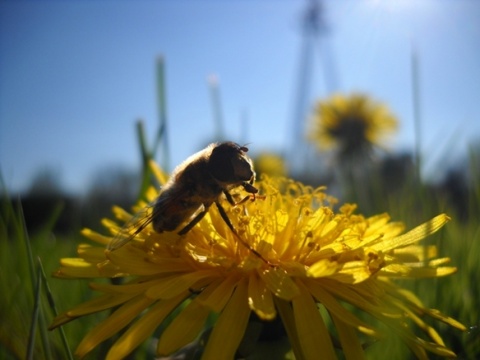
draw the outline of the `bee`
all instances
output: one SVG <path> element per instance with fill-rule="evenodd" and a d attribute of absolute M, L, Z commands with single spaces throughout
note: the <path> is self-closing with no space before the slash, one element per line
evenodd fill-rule
<path fill-rule="evenodd" d="M 246 154 L 248 148 L 229 141 L 210 144 L 204 149 L 192 155 L 175 168 L 170 178 L 161 190 L 159 195 L 153 203 L 151 213 L 147 215 L 143 211 L 135 217 L 112 239 L 107 249 L 113 251 L 120 248 L 133 239 L 146 227 L 151 223 L 154 230 L 158 233 L 180 229 L 177 233 L 182 236 L 192 229 L 207 213 L 211 205 L 215 203 L 223 219 L 238 239 L 254 253 L 263 259 L 261 255 L 257 252 L 238 235 L 219 201 L 223 193 L 233 207 L 251 198 L 254 199 L 259 190 L 254 186 L 255 176 L 252 161 Z M 229 191 L 240 186 L 249 194 L 237 203 Z"/>

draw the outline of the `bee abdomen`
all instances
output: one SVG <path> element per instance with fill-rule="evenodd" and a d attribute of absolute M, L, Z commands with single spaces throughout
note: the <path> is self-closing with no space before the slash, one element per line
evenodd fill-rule
<path fill-rule="evenodd" d="M 170 215 L 164 217 L 158 218 L 154 218 L 152 222 L 153 227 L 156 232 L 160 233 L 166 231 L 173 231 L 177 229 L 182 223 L 185 219 L 184 216 L 180 215 L 174 215 L 170 214 Z"/>

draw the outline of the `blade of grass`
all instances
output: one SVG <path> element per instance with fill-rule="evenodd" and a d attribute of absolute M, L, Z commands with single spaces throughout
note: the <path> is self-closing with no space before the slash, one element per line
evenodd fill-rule
<path fill-rule="evenodd" d="M 53 295 L 48 282 L 43 266 L 42 262 L 40 258 L 38 258 L 39 270 L 40 274 L 41 274 L 46 293 L 48 303 L 55 317 L 59 314 L 54 300 Z M 63 327 L 59 327 L 58 330 L 60 333 L 60 337 L 66 353 L 69 360 L 73 360 L 73 356 L 67 341 Z"/>
<path fill-rule="evenodd" d="M 159 57 L 157 61 L 157 87 L 158 99 L 159 125 L 151 149 L 148 145 L 143 122 L 140 119 L 136 124 L 137 136 L 140 149 L 142 165 L 142 178 L 138 198 L 139 199 L 143 198 L 144 195 L 151 183 L 152 172 L 149 165 L 150 161 L 154 159 L 156 153 L 161 144 L 163 145 L 162 158 L 161 162 L 163 169 L 168 171 L 169 167 L 169 151 L 167 131 L 166 89 L 165 82 L 165 67 L 163 57 Z"/>
<path fill-rule="evenodd" d="M 146 139 L 144 126 L 143 122 L 140 120 L 136 122 L 137 137 L 140 148 L 141 159 L 142 165 L 142 171 L 141 182 L 139 191 L 138 195 L 138 199 L 142 199 L 150 184 L 151 173 L 149 165 L 149 159 L 151 158 L 151 154 L 148 149 L 147 141 Z"/>
<path fill-rule="evenodd" d="M 32 251 L 29 238 L 22 207 L 19 201 L 18 212 L 18 219 L 22 228 L 22 233 L 27 257 L 30 276 L 30 283 L 34 296 L 36 293 L 36 289 L 35 289 L 37 281 L 36 280 L 37 276 L 34 264 Z M 48 338 L 48 327 L 43 312 L 39 310 L 38 318 L 38 322 L 40 330 L 40 336 L 42 344 L 45 354 L 45 358 L 52 359 L 52 354 L 50 344 Z"/>
<path fill-rule="evenodd" d="M 155 140 L 153 144 L 152 151 L 152 158 L 160 145 L 163 144 L 163 147 L 161 163 L 165 170 L 169 171 L 170 167 L 169 160 L 170 160 L 169 147 L 167 128 L 167 114 L 165 76 L 165 62 L 163 56 L 160 56 L 157 60 L 156 66 L 157 74 L 157 85 L 159 121 L 159 125 Z"/>
<path fill-rule="evenodd" d="M 40 295 L 42 280 L 41 274 L 39 271 L 36 281 L 34 293 L 34 303 L 31 320 L 28 340 L 27 347 L 27 352 L 26 359 L 30 360 L 33 359 L 34 354 L 35 350 L 35 341 L 41 303 L 40 300 Z"/>
<path fill-rule="evenodd" d="M 26 254 L 27 258 L 27 262 L 29 274 L 30 286 L 33 290 L 36 282 L 36 276 L 31 248 L 30 245 L 30 240 L 23 212 L 23 208 L 20 199 L 18 199 L 17 204 L 17 211 L 15 224 L 17 229 L 18 238 L 23 240 L 24 250 Z"/>
<path fill-rule="evenodd" d="M 411 70 L 412 92 L 412 102 L 413 108 L 414 122 L 415 154 L 415 160 L 417 180 L 419 185 L 421 181 L 421 143 L 422 139 L 421 124 L 421 118 L 420 107 L 421 97 L 420 90 L 419 67 L 418 55 L 414 46 L 412 44 L 411 53 Z"/>
<path fill-rule="evenodd" d="M 219 86 L 219 82 L 217 76 L 211 75 L 208 79 L 208 85 L 210 90 L 213 113 L 213 116 L 215 128 L 215 140 L 224 140 L 224 129 L 223 122 L 224 124 L 220 92 Z"/>

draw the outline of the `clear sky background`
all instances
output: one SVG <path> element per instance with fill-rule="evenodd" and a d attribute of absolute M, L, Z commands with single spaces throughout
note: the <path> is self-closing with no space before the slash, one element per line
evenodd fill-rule
<path fill-rule="evenodd" d="M 158 122 L 155 61 L 162 54 L 166 62 L 167 103 L 171 164 L 176 164 L 205 145 L 215 134 L 212 105 L 206 78 L 214 74 L 219 78 L 226 138 L 247 142 L 253 154 L 263 150 L 284 151 L 288 149 L 296 97 L 302 40 L 301 33 L 302 16 L 309 2 L 305 0 L 249 1 L 187 1 L 2 1 L 0 5 L 0 168 L 4 182 L 13 191 L 25 189 L 35 174 L 46 167 L 59 174 L 61 182 L 67 191 L 81 191 L 86 189 L 95 172 L 109 165 L 138 168 L 140 158 L 134 130 L 136 119 L 143 118 L 151 141 Z M 395 151 L 413 150 L 415 138 L 412 101 L 411 60 L 413 47 L 418 54 L 421 101 L 421 144 L 426 166 L 433 168 L 456 161 L 467 152 L 469 143 L 480 142 L 480 0 L 340 1 L 324 1 L 325 18 L 330 31 L 316 47 L 309 100 L 329 95 L 324 63 L 331 60 L 336 81 L 334 90 L 344 92 L 363 91 L 388 104 L 401 121 L 401 128 L 392 147 Z"/>

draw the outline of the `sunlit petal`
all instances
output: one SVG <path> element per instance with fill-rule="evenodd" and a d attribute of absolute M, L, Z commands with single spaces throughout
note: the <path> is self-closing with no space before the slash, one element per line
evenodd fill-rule
<path fill-rule="evenodd" d="M 187 305 L 178 316 L 174 318 L 172 322 L 162 334 L 158 343 L 157 350 L 157 354 L 162 355 L 167 355 L 172 353 L 195 339 L 201 331 L 210 312 L 208 308 L 202 305 L 198 302 L 194 300 Z"/>
<path fill-rule="evenodd" d="M 446 266 L 450 258 L 439 257 L 435 245 L 422 246 L 421 240 L 438 230 L 449 220 L 448 216 L 442 214 L 404 234 L 404 224 L 391 221 L 388 213 L 366 217 L 356 213 L 356 204 L 345 204 L 334 210 L 336 200 L 326 195 L 323 188 L 313 188 L 289 179 L 265 177 L 255 184 L 260 193 L 253 200 L 246 196 L 243 187 L 232 189 L 231 196 L 240 203 L 233 207 L 226 199 L 220 198 L 225 215 L 212 205 L 203 219 L 184 235 L 166 231 L 157 234 L 150 225 L 151 204 L 159 192 L 155 187 L 146 192 L 146 201 L 139 201 L 130 212 L 115 208 L 116 222 L 105 218 L 102 222 L 111 236 L 104 236 L 89 230 L 82 230 L 83 235 L 101 246 L 79 244 L 77 258 L 62 258 L 60 269 L 53 275 L 64 278 L 93 278 L 92 289 L 102 295 L 58 316 L 51 325 L 53 329 L 81 316 L 107 310 L 111 313 L 87 334 L 77 349 L 77 355 L 84 356 L 105 339 L 123 331 L 108 353 L 107 359 L 125 358 L 160 328 L 158 354 L 165 355 L 184 350 L 200 334 L 209 334 L 203 327 L 212 326 L 210 336 L 200 336 L 198 351 L 204 350 L 203 359 L 233 358 L 237 350 L 242 351 L 255 346 L 256 336 L 244 336 L 255 320 L 259 326 L 281 324 L 280 337 L 285 333 L 297 359 L 336 358 L 337 352 L 347 359 L 363 357 L 362 338 L 382 339 L 382 334 L 369 319 L 374 318 L 402 339 L 414 355 L 426 358 L 430 352 L 444 357 L 453 355 L 431 322 L 435 320 L 464 331 L 466 326 L 436 310 L 426 308 L 418 297 L 395 282 L 395 278 L 410 279 L 435 278 L 452 274 L 457 268 Z M 150 224 L 139 230 L 138 237 L 118 247 L 106 248 L 119 233 L 135 234 L 137 229 L 131 226 L 131 218 L 142 224 Z M 167 179 L 158 167 L 154 172 L 161 183 Z M 337 98 L 334 106 L 346 106 L 347 99 Z M 366 99 L 356 98 L 357 106 L 363 106 Z M 94 278 L 116 278 L 113 282 L 100 281 Z M 334 350 L 333 337 L 339 338 L 338 349 Z"/>
<path fill-rule="evenodd" d="M 107 360 L 111 360 L 124 358 L 143 342 L 147 337 L 151 336 L 153 332 L 163 321 L 170 313 L 177 306 L 186 298 L 187 294 L 183 293 L 172 299 L 159 301 L 153 306 L 143 316 L 130 326 L 127 330 L 114 344 L 107 355 Z"/>
<path fill-rule="evenodd" d="M 113 313 L 104 321 L 100 323 L 85 336 L 75 352 L 77 356 L 82 357 L 100 343 L 112 336 L 131 322 L 136 316 L 153 303 L 153 300 L 143 297 L 137 297 L 127 302 Z"/>
<path fill-rule="evenodd" d="M 292 300 L 293 309 L 298 336 L 300 343 L 302 347 L 302 351 L 306 359 L 314 359 L 321 353 L 323 359 L 336 359 L 336 357 L 330 337 L 330 335 L 313 299 L 308 293 L 306 288 L 301 284 L 299 287 L 300 292 L 300 296 L 296 297 Z"/>
<path fill-rule="evenodd" d="M 205 349 L 202 359 L 208 360 L 221 359 L 232 359 L 243 336 L 247 325 L 250 312 L 247 300 L 248 294 L 246 278 L 237 285 L 237 286 L 231 298 L 219 317 L 215 326 L 210 336 L 209 341 Z"/>
<path fill-rule="evenodd" d="M 276 311 L 273 302 L 272 293 L 268 289 L 265 283 L 260 279 L 256 273 L 254 273 L 249 277 L 248 290 L 248 302 L 250 307 L 261 319 L 266 320 L 270 320 L 274 319 L 276 315 Z"/>

